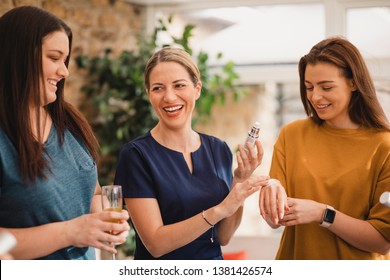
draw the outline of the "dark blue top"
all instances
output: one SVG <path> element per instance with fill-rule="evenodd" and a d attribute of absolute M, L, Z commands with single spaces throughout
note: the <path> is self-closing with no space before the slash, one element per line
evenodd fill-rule
<path fill-rule="evenodd" d="M 120 154 L 115 179 L 115 184 L 122 185 L 124 198 L 156 198 L 159 205 L 164 225 L 180 222 L 198 214 L 204 210 L 219 204 L 229 193 L 232 180 L 232 153 L 226 143 L 212 136 L 201 134 L 201 145 L 199 149 L 191 154 L 193 167 L 193 172 L 191 173 L 182 153 L 167 148 L 159 144 L 149 132 L 144 135 L 124 145 Z M 221 255 L 221 249 L 216 233 L 218 227 L 216 225 L 213 232 L 214 242 L 210 241 L 212 228 L 192 242 L 161 257 L 158 259 L 212 259 Z M 154 259 L 142 243 L 138 235 L 136 235 L 136 246 L 135 259 Z"/>
<path fill-rule="evenodd" d="M 90 208 L 97 181 L 97 169 L 94 161 L 85 146 L 69 131 L 65 131 L 64 138 L 64 143 L 60 145 L 55 126 L 53 123 L 48 139 L 44 145 L 47 152 L 46 156 L 52 172 L 46 171 L 47 179 L 39 178 L 32 184 L 26 184 L 21 177 L 19 167 L 19 156 L 14 146 L 4 132 L 0 128 L 0 227 L 9 228 L 27 228 L 55 222 L 66 221 L 90 212 Z M 91 247 L 78 248 L 72 246 L 58 250 L 40 259 L 95 259 L 95 250 Z M 56 238 L 54 235 L 46 238 Z"/>

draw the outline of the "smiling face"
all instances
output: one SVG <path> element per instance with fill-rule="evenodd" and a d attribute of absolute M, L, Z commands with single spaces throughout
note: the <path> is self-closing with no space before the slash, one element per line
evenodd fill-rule
<path fill-rule="evenodd" d="M 61 80 L 69 76 L 69 72 L 65 63 L 65 62 L 69 54 L 69 40 L 67 36 L 64 32 L 60 31 L 56 31 L 48 35 L 43 39 L 42 50 L 42 62 L 43 76 L 40 83 L 41 95 L 41 105 L 44 106 L 53 102 L 56 100 L 57 83 Z"/>
<path fill-rule="evenodd" d="M 356 124 L 351 121 L 349 114 L 349 103 L 355 87 L 352 81 L 344 77 L 340 69 L 331 63 L 326 63 L 320 62 L 315 64 L 307 64 L 305 72 L 305 82 L 307 98 L 320 118 L 333 127 L 342 128 L 356 128 Z"/>
<path fill-rule="evenodd" d="M 150 86 L 148 93 L 150 101 L 159 119 L 159 124 L 170 129 L 180 129 L 191 125 L 191 120 L 196 101 L 199 98 L 201 89 L 201 82 L 198 82 L 194 85 L 187 70 L 181 65 L 175 62 L 160 62 L 150 72 L 149 81 Z"/>

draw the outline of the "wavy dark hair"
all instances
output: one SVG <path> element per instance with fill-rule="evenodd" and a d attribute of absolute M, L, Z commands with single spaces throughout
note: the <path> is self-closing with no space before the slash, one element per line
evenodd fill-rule
<path fill-rule="evenodd" d="M 372 79 L 364 60 L 359 51 L 352 43 L 345 39 L 340 37 L 334 37 L 323 40 L 314 46 L 313 46 L 309 53 L 301 58 L 299 62 L 300 90 L 301 99 L 306 113 L 314 122 L 320 125 L 324 122 L 318 115 L 313 107 L 307 98 L 305 82 L 305 72 L 307 64 L 315 65 L 316 63 L 323 62 L 332 64 L 339 68 L 342 74 L 345 78 L 353 81 L 356 86 L 356 91 L 352 94 L 349 106 L 349 116 L 353 122 L 364 127 L 380 130 L 390 131 L 390 124 L 378 100 Z"/>
<path fill-rule="evenodd" d="M 35 138 L 32 132 L 30 110 L 32 104 L 36 110 L 38 139 L 43 138 L 39 126 L 41 116 L 39 112 L 40 104 L 40 79 L 42 79 L 42 45 L 45 37 L 57 31 L 65 32 L 69 40 L 69 52 L 71 51 L 72 41 L 72 32 L 66 23 L 54 15 L 37 7 L 27 6 L 20 6 L 9 11 L 0 17 L 0 123 L 0 127 L 13 143 L 19 155 L 21 175 L 25 181 L 33 181 L 38 177 L 47 178 L 46 170 L 50 170 L 50 164 L 45 158 L 45 149 L 43 144 Z M 90 126 L 83 115 L 73 106 L 64 100 L 64 78 L 57 84 L 56 101 L 44 107 L 51 117 L 56 128 L 61 145 L 64 140 L 64 132 L 68 130 L 81 140 L 86 146 L 95 161 L 98 159 L 98 143 Z M 70 52 L 64 64 L 68 67 L 70 56 Z"/>

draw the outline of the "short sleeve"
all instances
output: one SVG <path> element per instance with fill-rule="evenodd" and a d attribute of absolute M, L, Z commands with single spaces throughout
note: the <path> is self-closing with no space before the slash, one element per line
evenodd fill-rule
<path fill-rule="evenodd" d="M 225 141 L 224 143 L 224 151 L 226 155 L 227 161 L 226 159 L 227 163 L 226 173 L 224 173 L 224 177 L 227 178 L 227 182 L 229 189 L 231 188 L 233 177 L 232 169 L 233 163 L 233 156 L 231 151 L 229 147 Z"/>
<path fill-rule="evenodd" d="M 214 159 L 214 163 L 217 169 L 217 174 L 220 178 L 224 180 L 227 186 L 230 190 L 232 183 L 233 177 L 232 168 L 233 160 L 233 156 L 231 151 L 227 143 L 217 138 L 210 136 L 206 138 L 210 141 L 210 150 L 212 154 Z"/>
<path fill-rule="evenodd" d="M 380 197 L 382 193 L 390 191 L 390 154 L 384 163 L 380 172 L 379 176 L 373 196 L 373 203 L 372 201 L 373 206 L 370 210 L 368 220 L 369 223 L 375 228 L 384 236 L 386 240 L 390 241 L 390 209 L 384 205 L 380 203 Z"/>
<path fill-rule="evenodd" d="M 122 186 L 124 198 L 156 198 L 156 193 L 153 187 L 152 179 L 150 175 L 149 168 L 141 151 L 134 143 L 129 143 L 124 146 L 120 152 L 115 176 L 114 183 Z"/>

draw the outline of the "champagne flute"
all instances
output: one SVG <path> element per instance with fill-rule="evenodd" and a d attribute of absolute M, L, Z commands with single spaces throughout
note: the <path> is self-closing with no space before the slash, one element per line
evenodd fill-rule
<path fill-rule="evenodd" d="M 102 207 L 103 211 L 110 211 L 121 212 L 122 210 L 123 204 L 122 189 L 120 185 L 108 185 L 102 187 Z M 120 223 L 122 221 L 117 219 L 111 219 L 113 220 L 108 220 L 108 222 L 116 223 Z M 112 260 L 115 260 L 115 254 L 112 254 Z M 115 244 L 112 244 L 113 248 L 115 248 Z M 111 230 L 109 234 L 112 234 Z"/>

